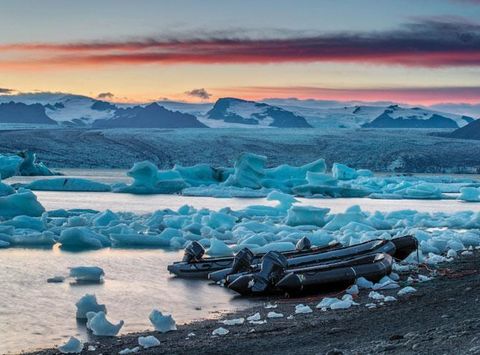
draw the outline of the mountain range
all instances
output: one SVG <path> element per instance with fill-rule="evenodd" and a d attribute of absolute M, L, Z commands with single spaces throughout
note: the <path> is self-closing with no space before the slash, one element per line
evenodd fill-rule
<path fill-rule="evenodd" d="M 143 105 L 134 105 L 113 103 L 92 98 L 87 96 L 57 93 L 29 93 L 14 95 L 0 95 L 0 123 L 6 125 L 16 123 L 67 127 L 106 128 L 226 128 L 233 127 L 252 128 L 265 127 L 288 128 L 308 128 L 312 127 L 329 128 L 387 128 L 391 129 L 410 128 L 437 129 L 437 128 L 452 129 L 462 128 L 474 121 L 473 117 L 461 114 L 458 105 L 456 114 L 426 107 L 414 107 L 402 106 L 388 102 L 375 102 L 371 103 L 288 99 L 267 99 L 260 102 L 243 100 L 236 98 L 222 98 L 213 103 L 188 103 L 165 100 Z"/>

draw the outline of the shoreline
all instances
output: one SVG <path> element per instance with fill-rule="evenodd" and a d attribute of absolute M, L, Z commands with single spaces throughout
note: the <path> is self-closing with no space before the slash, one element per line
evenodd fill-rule
<path fill-rule="evenodd" d="M 139 354 L 216 354 L 237 353 L 245 350 L 265 354 L 328 354 L 385 353 L 394 354 L 417 353 L 449 353 L 453 348 L 458 353 L 480 354 L 480 294 L 480 253 L 477 249 L 472 255 L 460 257 L 452 262 L 440 265 L 433 280 L 414 284 L 418 292 L 404 296 L 397 296 L 398 289 L 378 291 L 386 296 L 391 295 L 398 299 L 394 302 L 386 302 L 382 305 L 368 297 L 369 290 L 362 290 L 354 300 L 361 304 L 345 310 L 332 310 L 322 311 L 314 307 L 325 297 L 341 297 L 344 293 L 297 298 L 284 298 L 272 297 L 255 299 L 276 304 L 276 309 L 267 309 L 262 305 L 255 305 L 246 309 L 224 314 L 219 318 L 202 320 L 178 326 L 178 330 L 164 334 L 153 331 L 128 334 L 112 338 L 94 337 L 94 341 L 85 344 L 83 354 L 115 354 L 124 349 L 138 347 L 138 336 L 153 335 L 161 341 L 159 347 L 140 349 Z M 253 325 L 246 321 L 241 325 L 228 326 L 220 323 L 222 319 L 245 318 L 259 312 L 264 320 L 269 310 L 285 314 L 282 318 L 268 319 L 266 324 Z M 314 312 L 306 314 L 294 314 L 297 304 L 309 305 Z M 52 348 L 22 354 L 48 355 L 60 353 Z M 223 336 L 212 336 L 212 331 L 220 327 L 228 329 L 229 333 Z M 364 305 L 373 302 L 377 303 L 377 308 L 369 309 Z M 421 274 L 432 271 L 422 267 Z M 402 276 L 402 287 L 406 285 L 404 281 L 408 275 Z M 95 351 L 87 351 L 89 345 L 94 346 Z"/>

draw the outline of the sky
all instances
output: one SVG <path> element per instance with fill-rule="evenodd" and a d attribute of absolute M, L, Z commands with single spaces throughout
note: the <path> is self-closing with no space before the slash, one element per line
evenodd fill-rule
<path fill-rule="evenodd" d="M 10 93 L 44 91 L 76 93 L 118 102 L 143 102 L 166 99 L 200 102 L 230 96 L 252 99 L 292 97 L 337 100 L 389 101 L 426 105 L 442 103 L 480 103 L 480 0 L 238 0 L 134 0 L 90 0 L 76 1 L 50 0 L 0 0 L 0 93 Z"/>

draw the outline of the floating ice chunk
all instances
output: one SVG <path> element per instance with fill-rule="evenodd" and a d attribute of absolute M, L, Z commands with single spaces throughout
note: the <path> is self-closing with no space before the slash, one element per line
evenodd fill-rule
<path fill-rule="evenodd" d="M 116 336 L 124 324 L 124 321 L 122 320 L 117 324 L 113 324 L 108 321 L 104 312 L 102 311 L 96 313 L 94 312 L 87 312 L 87 328 L 92 330 L 93 334 L 97 336 Z"/>
<path fill-rule="evenodd" d="M 265 166 L 267 159 L 265 156 L 258 155 L 251 153 L 242 153 L 235 162 L 234 167 L 234 173 L 228 177 L 224 184 L 228 186 L 246 187 L 254 189 L 259 189 L 263 186 L 261 182 L 265 175 Z"/>
<path fill-rule="evenodd" d="M 70 268 L 70 277 L 74 278 L 76 282 L 83 283 L 99 283 L 103 282 L 103 278 L 105 274 L 102 268 L 95 266 L 80 266 L 78 267 L 74 267 Z"/>
<path fill-rule="evenodd" d="M 59 175 L 49 169 L 42 163 L 38 163 L 36 154 L 30 151 L 26 150 L 18 153 L 19 157 L 23 158 L 18 168 L 19 175 L 24 176 L 46 176 Z"/>
<path fill-rule="evenodd" d="M 261 316 L 259 312 L 255 313 L 254 315 L 247 317 L 247 321 L 251 322 L 252 321 L 259 321 L 261 318 Z"/>
<path fill-rule="evenodd" d="M 470 187 L 464 187 L 460 189 L 460 195 L 457 200 L 462 200 L 468 202 L 480 202 L 480 188 Z"/>
<path fill-rule="evenodd" d="M 179 172 L 174 170 L 166 171 L 159 171 L 155 165 L 148 161 L 136 162 L 133 167 L 126 174 L 134 179 L 133 183 L 130 185 L 118 185 L 114 187 L 114 191 L 118 192 L 140 194 L 160 194 L 165 193 L 167 194 L 179 192 L 184 188 L 189 186 L 184 180 Z"/>
<path fill-rule="evenodd" d="M 79 191 L 102 192 L 106 192 L 111 191 L 110 185 L 86 179 L 80 178 L 65 178 L 61 178 L 35 180 L 24 187 L 31 190 L 48 191 Z"/>
<path fill-rule="evenodd" d="M 368 296 L 370 298 L 376 300 L 384 300 L 385 298 L 385 296 L 375 291 L 371 291 Z"/>
<path fill-rule="evenodd" d="M 401 297 L 402 296 L 404 296 L 408 294 L 415 293 L 416 291 L 416 289 L 410 286 L 407 286 L 398 291 L 397 295 Z"/>
<path fill-rule="evenodd" d="M 206 186 L 219 183 L 221 181 L 222 177 L 218 170 L 207 164 L 197 164 L 192 166 L 186 167 L 181 166 L 176 164 L 172 170 L 178 172 L 185 182 L 191 186 Z"/>
<path fill-rule="evenodd" d="M 76 319 L 87 319 L 87 313 L 92 312 L 96 313 L 101 311 L 107 314 L 106 306 L 102 304 L 98 304 L 97 301 L 96 296 L 91 294 L 85 294 L 76 304 L 77 309 L 76 314 Z"/>
<path fill-rule="evenodd" d="M 217 336 L 223 336 L 229 333 L 229 330 L 226 329 L 222 327 L 220 327 L 212 331 L 212 335 Z"/>
<path fill-rule="evenodd" d="M 171 239 L 161 235 L 154 235 L 132 234 L 121 234 L 111 233 L 110 237 L 114 246 L 117 247 L 131 247 L 154 248 L 161 248 L 170 246 Z"/>
<path fill-rule="evenodd" d="M 67 343 L 57 348 L 62 353 L 66 354 L 73 353 L 80 353 L 83 349 L 83 344 L 81 341 L 74 337 L 70 337 L 70 338 Z"/>
<path fill-rule="evenodd" d="M 277 201 L 280 203 L 276 207 L 283 210 L 287 210 L 292 207 L 292 206 L 295 202 L 299 201 L 292 196 L 293 195 L 283 193 L 275 190 L 268 194 L 267 199 L 267 200 L 272 201 Z"/>
<path fill-rule="evenodd" d="M 41 218 L 22 215 L 21 216 L 17 216 L 10 220 L 3 223 L 3 225 L 13 226 L 14 228 L 19 229 L 29 229 L 37 231 L 43 231 L 46 229 L 46 225 L 44 220 Z"/>
<path fill-rule="evenodd" d="M 155 337 L 151 335 L 149 336 L 144 337 L 140 336 L 138 339 L 138 344 L 144 348 L 147 349 L 153 347 L 159 346 L 160 345 L 160 341 Z"/>
<path fill-rule="evenodd" d="M 336 179 L 341 180 L 352 180 L 357 178 L 358 174 L 356 170 L 345 165 L 344 164 L 334 163 L 332 169 L 332 174 Z"/>
<path fill-rule="evenodd" d="M 285 316 L 281 313 L 275 312 L 276 311 L 271 311 L 267 314 L 267 318 L 281 318 Z"/>
<path fill-rule="evenodd" d="M 373 287 L 374 283 L 368 280 L 363 277 L 361 277 L 357 279 L 356 284 L 360 289 L 370 289 Z"/>
<path fill-rule="evenodd" d="M 6 155 L 0 154 L 0 178 L 2 179 L 6 179 L 13 176 L 17 175 L 19 172 L 19 167 L 23 160 L 19 155 Z"/>
<path fill-rule="evenodd" d="M 224 213 L 216 212 L 212 211 L 209 215 L 202 217 L 202 224 L 211 227 L 209 228 L 224 230 L 229 230 L 233 228 L 236 222 L 237 218 L 231 215 Z"/>
<path fill-rule="evenodd" d="M 320 208 L 308 206 L 292 206 L 288 211 L 286 219 L 286 224 L 290 226 L 309 225 L 324 226 L 326 222 L 325 219 L 326 215 L 330 212 L 330 208 Z"/>
<path fill-rule="evenodd" d="M 159 311 L 155 309 L 150 313 L 149 318 L 151 322 L 154 326 L 155 330 L 164 333 L 177 330 L 176 324 L 174 319 L 173 318 L 171 314 L 164 315 Z"/>
<path fill-rule="evenodd" d="M 312 313 L 313 311 L 308 305 L 298 304 L 300 305 L 296 305 L 295 310 L 295 314 L 303 314 Z"/>
<path fill-rule="evenodd" d="M 347 225 L 352 222 L 362 223 L 365 224 L 366 222 L 365 216 L 359 212 L 349 212 L 345 213 L 336 214 L 333 219 L 326 224 L 323 229 L 330 231 L 336 231 Z"/>
<path fill-rule="evenodd" d="M 346 294 L 347 293 L 351 295 L 358 295 L 359 293 L 359 289 L 358 285 L 355 284 L 353 285 L 346 290 Z"/>
<path fill-rule="evenodd" d="M 295 246 L 296 245 L 291 242 L 273 242 L 258 248 L 253 249 L 254 253 L 266 253 L 270 251 L 284 252 L 289 251 L 295 250 Z"/>
<path fill-rule="evenodd" d="M 110 246 L 111 243 L 109 239 L 103 235 L 95 232 L 87 227 L 73 227 L 62 230 L 60 237 L 58 241 L 62 244 L 62 249 L 73 250 L 78 250 L 99 249 L 105 247 Z"/>
<path fill-rule="evenodd" d="M 209 249 L 207 249 L 206 253 L 210 256 L 228 256 L 233 255 L 233 251 L 222 241 L 215 238 L 214 238 L 210 240 L 210 245 Z"/>
<path fill-rule="evenodd" d="M 44 207 L 37 201 L 37 197 L 29 190 L 21 188 L 16 193 L 5 196 L 0 197 L 0 217 L 11 218 L 22 215 L 31 216 L 37 217 L 42 215 L 45 211 Z"/>
<path fill-rule="evenodd" d="M 125 355 L 128 354 L 137 353 L 140 349 L 140 347 L 135 347 L 133 348 L 126 348 L 118 352 L 120 353 L 117 354 L 121 355 Z"/>
<path fill-rule="evenodd" d="M 52 232 L 48 231 L 44 231 L 46 232 L 38 233 L 27 234 L 13 235 L 11 238 L 10 243 L 15 246 L 51 246 L 57 243 L 55 236 Z"/>
<path fill-rule="evenodd" d="M 220 321 L 220 323 L 221 323 L 228 326 L 239 325 L 243 324 L 245 320 L 245 318 L 236 318 L 238 319 L 233 319 Z"/>

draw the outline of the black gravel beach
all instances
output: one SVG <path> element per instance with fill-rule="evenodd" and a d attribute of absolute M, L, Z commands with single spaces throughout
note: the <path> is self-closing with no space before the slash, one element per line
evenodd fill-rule
<path fill-rule="evenodd" d="M 179 326 L 177 331 L 164 334 L 150 331 L 126 335 L 116 338 L 95 338 L 84 347 L 84 354 L 118 354 L 122 349 L 138 347 L 138 336 L 154 335 L 161 341 L 160 346 L 148 349 L 139 349 L 138 354 L 237 354 L 247 351 L 258 354 L 360 354 L 377 353 L 400 354 L 480 354 L 480 254 L 477 250 L 471 255 L 463 256 L 452 262 L 435 267 L 419 266 L 418 273 L 435 276 L 432 281 L 411 284 L 418 291 L 401 297 L 396 295 L 398 289 L 379 291 L 384 295 L 394 295 L 398 301 L 381 303 L 368 297 L 369 290 L 361 290 L 355 301 L 361 304 L 345 310 L 330 310 L 324 311 L 314 308 L 324 296 L 339 297 L 344 294 L 317 295 L 305 298 L 271 298 L 260 301 L 277 305 L 276 309 L 267 309 L 263 306 L 257 306 L 231 314 L 221 315 L 220 319 L 231 319 L 250 316 L 259 311 L 264 320 L 269 311 L 281 312 L 285 317 L 267 320 L 265 324 L 253 325 L 246 321 L 241 325 L 227 326 L 219 323 L 219 319 L 210 319 Z M 309 305 L 314 311 L 307 314 L 295 314 L 295 306 L 299 304 Z M 230 331 L 227 335 L 213 336 L 211 331 L 222 326 Z M 59 353 L 54 349 L 47 349 L 30 354 L 44 355 Z M 400 285 L 405 286 L 408 273 L 401 275 Z M 365 304 L 376 302 L 378 307 L 369 310 Z"/>

